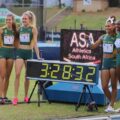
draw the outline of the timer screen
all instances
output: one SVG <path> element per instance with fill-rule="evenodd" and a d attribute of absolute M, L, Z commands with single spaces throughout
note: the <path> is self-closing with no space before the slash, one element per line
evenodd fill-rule
<path fill-rule="evenodd" d="M 60 81 L 74 81 L 81 82 L 96 83 L 98 78 L 98 70 L 99 72 L 98 66 L 94 65 L 88 65 L 77 63 L 72 62 L 68 63 L 69 62 L 62 62 L 58 61 L 56 62 L 52 61 L 48 61 L 42 60 L 44 61 L 35 62 L 37 61 L 28 61 L 27 64 L 27 77 L 36 78 L 38 78 L 42 80 Z"/>

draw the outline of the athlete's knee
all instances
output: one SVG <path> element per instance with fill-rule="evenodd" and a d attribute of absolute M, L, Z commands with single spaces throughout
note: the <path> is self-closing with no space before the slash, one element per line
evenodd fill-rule
<path fill-rule="evenodd" d="M 115 85 L 112 86 L 112 91 L 117 91 L 117 86 Z"/>
<path fill-rule="evenodd" d="M 116 88 L 111 90 L 114 92 L 117 92 L 117 89 Z"/>
<path fill-rule="evenodd" d="M 19 79 L 20 77 L 20 72 L 16 72 L 16 79 Z"/>
<path fill-rule="evenodd" d="M 111 83 L 111 85 L 112 89 L 116 89 L 117 91 L 117 81 L 115 81 Z"/>
<path fill-rule="evenodd" d="M 103 85 L 102 87 L 103 91 L 105 91 L 109 89 L 107 85 Z"/>
<path fill-rule="evenodd" d="M 5 74 L 4 73 L 0 75 L 2 80 L 6 79 L 5 78 Z"/>
<path fill-rule="evenodd" d="M 5 79 L 8 80 L 9 80 L 10 76 L 11 75 L 6 75 Z"/>

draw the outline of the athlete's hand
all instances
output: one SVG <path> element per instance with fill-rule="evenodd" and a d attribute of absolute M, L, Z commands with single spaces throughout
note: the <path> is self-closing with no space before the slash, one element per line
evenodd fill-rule
<path fill-rule="evenodd" d="M 44 58 L 38 57 L 36 58 L 39 60 L 44 60 Z"/>
<path fill-rule="evenodd" d="M 89 37 L 86 33 L 84 37 L 86 39 L 84 40 L 89 40 Z"/>

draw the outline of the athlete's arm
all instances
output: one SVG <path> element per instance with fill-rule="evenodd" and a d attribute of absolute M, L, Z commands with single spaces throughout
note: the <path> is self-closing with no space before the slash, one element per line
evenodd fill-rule
<path fill-rule="evenodd" d="M 99 38 L 95 43 L 90 45 L 90 48 L 93 49 L 97 48 L 102 42 L 101 38 L 100 40 Z"/>
<path fill-rule="evenodd" d="M 86 35 L 85 38 L 86 39 L 88 43 L 90 48 L 93 49 L 97 48 L 102 42 L 102 36 L 100 37 L 99 38 L 95 43 L 92 43 L 91 40 L 90 40 L 88 35 Z"/>
<path fill-rule="evenodd" d="M 3 30 L 1 26 L 0 28 L 0 34 L 4 33 L 3 32 Z"/>
<path fill-rule="evenodd" d="M 38 33 L 37 28 L 33 28 L 33 39 L 31 45 L 33 49 L 34 47 L 35 52 L 37 56 L 37 59 L 40 59 L 40 55 L 38 46 L 37 45 L 37 41 Z"/>
<path fill-rule="evenodd" d="M 2 35 L 1 35 L 3 32 L 3 28 L 0 27 L 0 48 L 2 45 Z"/>

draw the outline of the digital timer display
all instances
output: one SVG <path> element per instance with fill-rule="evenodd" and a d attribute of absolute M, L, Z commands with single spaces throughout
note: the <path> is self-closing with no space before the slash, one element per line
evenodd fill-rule
<path fill-rule="evenodd" d="M 36 60 L 28 60 L 27 65 L 27 77 L 30 78 L 35 78 L 39 80 L 43 80 L 56 81 L 65 81 L 82 82 L 93 83 L 97 83 L 98 76 L 99 70 L 97 65 L 91 64 L 82 64 L 73 62 L 69 62 L 53 61 L 48 61 L 44 60 L 40 61 Z"/>

